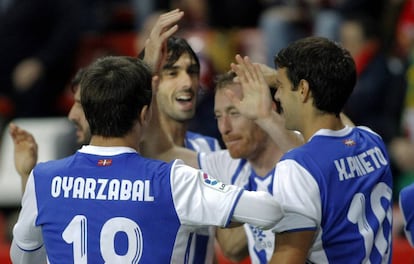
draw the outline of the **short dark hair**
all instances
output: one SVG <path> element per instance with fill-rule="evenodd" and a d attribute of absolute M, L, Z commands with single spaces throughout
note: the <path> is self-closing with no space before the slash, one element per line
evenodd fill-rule
<path fill-rule="evenodd" d="M 94 63 L 90 65 L 84 73 L 80 83 L 81 87 L 81 101 L 85 114 L 87 120 L 90 126 L 91 134 L 106 137 L 121 137 L 131 130 L 137 120 L 141 111 L 145 105 L 150 105 L 152 94 L 152 87 L 151 89 L 152 77 L 151 72 L 148 66 L 141 59 L 123 56 L 109 56 L 97 59 Z"/>
<path fill-rule="evenodd" d="M 197 68 L 196 70 L 200 73 L 200 62 L 198 57 L 195 52 L 189 44 L 185 38 L 174 36 L 172 36 L 167 39 L 167 49 L 168 55 L 167 60 L 163 68 L 167 68 L 172 66 L 183 54 L 187 54 L 195 61 Z M 144 48 L 138 56 L 138 58 L 143 59 L 145 55 L 145 50 Z"/>
<path fill-rule="evenodd" d="M 164 67 L 170 67 L 184 54 L 188 54 L 195 62 L 199 73 L 200 71 L 200 62 L 198 57 L 187 41 L 183 38 L 175 36 L 172 36 L 168 38 L 167 42 L 167 46 L 168 56 L 167 61 Z"/>
<path fill-rule="evenodd" d="M 341 111 L 347 100 L 351 94 L 356 83 L 356 74 L 355 63 L 350 53 L 337 43 L 322 37 L 308 37 L 296 41 L 280 51 L 275 58 L 275 66 L 278 68 L 286 68 L 287 72 L 287 76 L 293 85 L 292 90 L 297 89 L 301 80 L 306 80 L 309 84 L 310 89 L 313 95 L 315 107 L 321 111 L 338 115 Z"/>
<path fill-rule="evenodd" d="M 235 72 L 233 71 L 228 71 L 228 72 L 221 74 L 217 75 L 214 80 L 215 86 L 215 92 L 218 90 L 223 88 L 229 85 L 234 83 L 234 78 L 237 76 Z"/>
<path fill-rule="evenodd" d="M 79 68 L 75 75 L 71 80 L 70 85 L 72 91 L 74 94 L 77 90 L 83 75 L 85 71 L 85 68 Z"/>

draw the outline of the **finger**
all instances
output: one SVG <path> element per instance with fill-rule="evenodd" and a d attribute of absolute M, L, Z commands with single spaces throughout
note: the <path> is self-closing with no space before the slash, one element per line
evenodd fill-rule
<path fill-rule="evenodd" d="M 170 12 L 161 15 L 155 24 L 152 31 L 151 30 L 150 36 L 155 37 L 157 37 L 161 35 L 166 29 L 170 27 L 174 24 L 176 23 L 183 17 L 184 13 L 183 11 L 180 11 L 177 9 Z"/>
<path fill-rule="evenodd" d="M 254 64 L 251 66 L 253 66 L 255 73 L 255 75 L 257 79 L 260 83 L 261 85 L 265 84 L 267 86 L 266 80 L 259 64 Z"/>
<path fill-rule="evenodd" d="M 239 82 L 246 82 L 247 78 L 246 80 L 245 72 L 245 68 L 243 65 L 243 60 L 242 58 L 238 53 L 235 57 L 235 59 L 237 63 L 231 63 L 231 69 L 235 72 L 238 77 Z"/>
<path fill-rule="evenodd" d="M 229 99 L 236 108 L 239 109 L 241 102 L 242 98 L 240 98 L 230 89 L 225 89 L 224 92 L 225 96 Z"/>
<path fill-rule="evenodd" d="M 178 28 L 179 28 L 178 25 L 175 25 L 173 26 L 164 32 L 160 35 L 160 40 L 161 38 L 163 42 L 165 40 L 167 39 L 171 36 L 176 32 L 177 32 Z"/>

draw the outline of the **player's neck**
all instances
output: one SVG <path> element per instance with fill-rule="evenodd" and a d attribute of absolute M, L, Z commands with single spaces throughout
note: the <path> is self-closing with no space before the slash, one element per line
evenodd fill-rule
<path fill-rule="evenodd" d="M 162 118 L 161 119 L 161 124 L 167 135 L 170 136 L 173 141 L 175 145 L 179 146 L 184 147 L 185 137 L 188 127 L 188 122 L 186 121 L 177 121 L 170 118 L 164 117 Z"/>
<path fill-rule="evenodd" d="M 260 151 L 254 156 L 248 159 L 248 161 L 251 165 L 256 174 L 263 177 L 267 176 L 269 172 L 273 169 L 283 154 L 272 140 L 269 140 L 264 148 Z"/>
<path fill-rule="evenodd" d="M 90 142 L 90 145 L 96 146 L 107 147 L 129 147 L 134 149 L 139 152 L 139 146 L 137 142 L 140 142 L 134 136 L 130 135 L 122 137 L 105 137 L 101 136 L 93 135 Z"/>
<path fill-rule="evenodd" d="M 321 129 L 327 129 L 336 131 L 339 130 L 343 129 L 345 127 L 343 123 L 339 117 L 337 117 L 333 114 L 320 114 L 322 115 L 315 116 L 311 118 L 306 121 L 305 125 L 301 131 L 304 137 L 305 142 L 307 142 L 315 133 Z"/>

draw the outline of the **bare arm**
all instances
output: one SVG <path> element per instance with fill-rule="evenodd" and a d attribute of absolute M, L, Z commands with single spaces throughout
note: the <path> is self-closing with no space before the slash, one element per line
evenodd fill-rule
<path fill-rule="evenodd" d="M 159 79 L 157 75 L 160 71 L 164 61 L 167 57 L 166 40 L 178 30 L 177 22 L 183 17 L 183 12 L 176 9 L 160 15 L 153 27 L 145 44 L 144 60 L 152 69 L 155 75 L 152 82 L 153 94 L 151 105 L 152 117 L 148 125 L 143 134 L 140 144 L 140 152 L 145 156 L 151 158 L 167 161 L 167 162 L 176 159 L 181 159 L 187 164 L 198 169 L 197 153 L 175 145 L 171 139 L 162 128 L 160 121 L 156 98 L 156 94 L 158 89 Z"/>
<path fill-rule="evenodd" d="M 296 132 L 287 130 L 285 127 L 284 118 L 272 108 L 273 102 L 269 89 L 269 81 L 273 86 L 275 81 L 275 70 L 272 71 L 269 67 L 258 64 L 253 64 L 248 57 L 242 58 L 239 54 L 236 57 L 236 63 L 231 64 L 232 70 L 236 72 L 237 76 L 237 81 L 241 84 L 243 91 L 243 98 L 238 98 L 232 91 L 228 90 L 226 93 L 240 112 L 248 118 L 255 121 L 260 127 L 268 133 L 281 150 L 285 151 L 303 144 L 303 139 L 302 135 Z"/>
<path fill-rule="evenodd" d="M 21 177 L 21 182 L 22 192 L 24 192 L 26 184 L 28 178 L 30 173 L 36 164 L 38 159 L 38 146 L 32 134 L 25 130 L 19 127 L 12 122 L 9 126 L 9 133 L 12 138 L 14 146 L 14 160 L 15 166 L 17 171 Z"/>
<path fill-rule="evenodd" d="M 247 239 L 243 225 L 238 227 L 230 228 L 218 228 L 216 231 L 216 238 L 222 252 L 225 257 L 235 262 L 239 262 L 246 258 L 249 254 L 247 244 Z"/>
<path fill-rule="evenodd" d="M 308 252 L 312 244 L 314 238 L 315 232 L 313 231 L 304 231 L 300 232 L 291 232 L 277 233 L 275 237 L 275 248 L 274 253 L 269 263 L 272 264 L 301 264 L 305 263 L 308 255 Z"/>

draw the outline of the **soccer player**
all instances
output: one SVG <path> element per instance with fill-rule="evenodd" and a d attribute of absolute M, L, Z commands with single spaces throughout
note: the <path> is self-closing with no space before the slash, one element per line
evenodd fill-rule
<path fill-rule="evenodd" d="M 414 247 L 414 212 L 413 208 L 414 192 L 414 184 L 410 184 L 402 189 L 400 192 L 399 197 L 399 205 L 403 216 L 404 226 L 404 231 L 407 239 L 412 247 Z"/>
<path fill-rule="evenodd" d="M 11 256 L 14 263 L 44 263 L 47 259 L 49 263 L 183 263 L 187 257 L 180 244 L 188 238 L 182 238 L 181 228 L 185 226 L 209 225 L 228 226 L 230 221 L 245 222 L 264 228 L 271 228 L 283 215 L 280 207 L 267 192 L 248 192 L 239 187 L 223 184 L 204 172 L 185 165 L 178 160 L 167 163 L 142 157 L 139 153 L 139 143 L 151 116 L 150 102 L 152 97 L 151 84 L 156 90 L 158 78 L 153 78 L 149 69 L 141 60 L 127 57 L 103 57 L 88 67 L 81 81 L 81 101 L 92 135 L 90 145 L 84 146 L 73 155 L 63 159 L 37 164 L 30 174 L 22 201 L 22 209 L 13 231 Z"/>
<path fill-rule="evenodd" d="M 187 41 L 183 38 L 175 36 L 169 36 L 165 42 L 163 34 L 170 26 L 166 21 L 170 19 L 170 15 L 173 11 L 161 15 L 154 25 L 150 33 L 143 51 L 141 52 L 140 57 L 151 64 L 151 60 L 160 52 L 156 48 L 161 43 L 165 43 L 166 56 L 157 67 L 157 73 L 160 77 L 157 97 L 160 122 L 160 126 L 165 130 L 175 145 L 187 148 L 194 151 L 207 153 L 221 149 L 218 140 L 212 137 L 193 132 L 188 130 L 190 120 L 194 117 L 196 109 L 197 97 L 200 85 L 200 62 L 198 57 Z M 202 227 L 196 230 L 193 228 L 187 231 L 191 234 L 187 245 L 190 249 L 190 259 L 195 263 L 199 263 L 210 264 L 214 263 L 214 253 L 215 231 L 213 227 Z"/>
<path fill-rule="evenodd" d="M 367 127 L 346 127 L 340 119 L 340 111 L 353 90 L 356 80 L 355 64 L 349 53 L 337 44 L 327 39 L 318 37 L 310 37 L 296 41 L 278 53 L 275 59 L 277 70 L 275 81 L 277 89 L 275 99 L 280 102 L 286 128 L 299 131 L 304 137 L 306 143 L 286 153 L 276 165 L 274 179 L 274 198 L 282 204 L 286 215 L 273 229 L 276 234 L 275 251 L 270 263 L 390 263 L 392 239 L 392 178 L 389 159 L 383 139 Z M 230 91 L 227 93 L 241 113 L 252 119 L 271 135 L 274 113 L 267 110 L 265 93 L 267 85 L 259 68 L 250 62 L 248 57 L 243 58 L 238 55 L 232 68 L 237 74 L 243 89 L 243 99 Z"/>
<path fill-rule="evenodd" d="M 159 88 L 156 96 L 162 102 L 159 113 L 163 120 L 162 124 L 176 144 L 196 151 L 209 152 L 220 149 L 218 141 L 214 138 L 191 132 L 187 130 L 188 122 L 194 115 L 196 99 L 199 84 L 200 66 L 198 58 L 185 39 L 171 36 L 167 41 L 168 58 L 161 66 Z M 16 167 L 22 177 L 23 189 L 31 170 L 37 162 L 37 150 L 29 149 L 37 145 L 30 133 L 11 124 L 10 131 L 15 145 Z M 215 230 L 211 227 L 200 227 L 196 229 L 192 227 L 186 230 L 190 234 L 188 243 L 183 243 L 182 246 L 189 249 L 189 258 L 195 263 L 214 263 L 214 252 Z M 68 117 L 76 124 L 78 141 L 90 138 L 89 126 L 84 115 L 80 101 L 80 88 L 75 85 L 75 100 Z M 171 21 L 176 21 L 175 16 L 179 18 L 183 16 L 179 12 L 171 11 L 160 16 L 152 31 L 152 34 L 147 45 L 153 47 L 153 42 L 163 40 L 165 30 L 159 30 L 169 28 Z M 153 56 L 151 48 L 146 47 L 146 58 Z"/>
<path fill-rule="evenodd" d="M 216 84 L 214 112 L 216 116 L 218 127 L 227 149 L 208 153 L 185 152 L 185 156 L 175 152 L 158 155 L 154 151 L 158 149 L 158 145 L 162 145 L 162 129 L 159 129 L 159 124 L 150 124 L 151 133 L 147 133 L 148 146 L 143 142 L 142 149 L 144 154 L 160 159 L 169 160 L 175 157 L 179 157 L 196 168 L 200 168 L 209 174 L 216 175 L 222 182 L 239 186 L 251 191 L 264 191 L 273 194 L 273 174 L 275 165 L 285 151 L 302 143 L 301 136 L 284 128 L 283 119 L 279 118 L 279 127 L 273 131 L 278 138 L 279 145 L 274 142 L 270 136 L 253 121 L 241 115 L 226 95 L 226 90 L 231 90 L 237 93 L 241 92 L 240 84 L 233 81 L 235 74 L 230 72 L 217 77 Z M 235 261 L 243 259 L 249 254 L 253 263 L 267 263 L 273 254 L 274 242 L 274 234 L 270 231 L 265 231 L 251 225 L 245 225 L 241 228 L 223 229 L 217 229 L 217 239 L 225 255 Z M 152 122 L 157 121 L 157 113 L 153 112 Z M 271 102 L 270 88 L 267 88 L 268 97 Z M 276 111 L 276 103 L 270 108 Z M 273 71 L 267 75 L 271 76 L 275 72 Z"/>
<path fill-rule="evenodd" d="M 279 119 L 279 126 L 278 141 L 281 146 L 276 145 L 267 134 L 257 125 L 239 114 L 237 110 L 226 97 L 225 93 L 226 89 L 241 90 L 240 85 L 233 82 L 234 75 L 230 73 L 219 77 L 216 87 L 214 108 L 219 130 L 226 145 L 226 150 L 212 152 L 207 154 L 203 153 L 186 152 L 185 156 L 173 152 L 161 154 L 157 153 L 158 149 L 163 147 L 160 132 L 165 132 L 168 136 L 172 133 L 167 129 L 159 129 L 165 117 L 160 106 L 158 107 L 160 114 L 153 113 L 152 121 L 158 120 L 158 124 L 151 124 L 152 130 L 147 140 L 143 142 L 142 149 L 144 155 L 168 161 L 174 158 L 179 157 L 192 166 L 205 170 L 212 175 L 219 173 L 217 177 L 226 184 L 234 184 L 252 191 L 260 190 L 272 193 L 273 174 L 274 166 L 284 152 L 302 142 L 298 135 L 284 128 L 283 120 Z M 253 226 L 245 226 L 249 239 L 249 249 L 253 263 L 266 263 L 271 257 L 273 252 L 274 236 L 272 232 L 266 232 Z M 235 260 L 240 260 L 246 256 L 247 244 L 245 230 L 218 230 L 217 235 L 218 240 L 225 254 Z M 165 64 L 159 61 L 168 58 L 169 50 L 164 47 L 161 35 L 166 31 L 161 29 L 164 23 L 154 26 L 149 40 L 151 44 L 147 42 L 144 59 L 156 69 Z M 270 78 L 274 75 L 274 69 L 262 68 L 268 71 L 266 75 Z M 156 103 L 161 104 L 162 100 L 157 96 Z M 268 88 L 269 101 L 271 99 L 270 92 Z M 275 104 L 272 109 L 277 109 Z"/>

